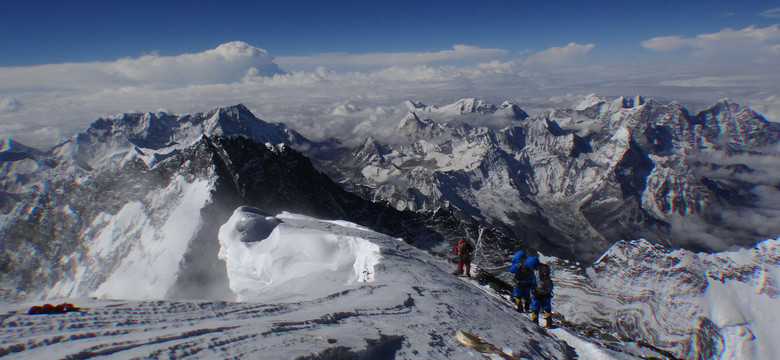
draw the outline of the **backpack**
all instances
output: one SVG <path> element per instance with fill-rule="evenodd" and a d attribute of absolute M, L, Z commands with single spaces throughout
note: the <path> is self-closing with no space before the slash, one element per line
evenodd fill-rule
<path fill-rule="evenodd" d="M 470 262 L 470 254 L 473 249 L 468 241 L 461 243 L 458 244 L 458 256 L 460 261 L 466 262 Z"/>
<path fill-rule="evenodd" d="M 531 278 L 533 274 L 533 272 L 531 268 L 524 264 L 518 264 L 518 267 L 514 275 L 515 288 L 522 288 L 527 289 L 533 287 Z"/>
<path fill-rule="evenodd" d="M 536 285 L 533 290 L 535 297 L 540 298 L 552 297 L 553 286 L 553 282 L 552 280 L 549 266 L 545 264 L 540 264 L 534 267 L 533 272 L 536 279 Z"/>

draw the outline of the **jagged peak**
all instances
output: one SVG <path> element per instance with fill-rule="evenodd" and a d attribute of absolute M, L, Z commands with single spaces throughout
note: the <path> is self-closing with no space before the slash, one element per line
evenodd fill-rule
<path fill-rule="evenodd" d="M 700 111 L 697 115 L 708 113 L 717 113 L 725 111 L 732 112 L 736 112 L 744 110 L 748 110 L 757 116 L 760 116 L 753 110 L 748 106 L 742 105 L 734 101 L 733 99 L 727 97 L 718 100 L 712 105 L 706 109 Z"/>
<path fill-rule="evenodd" d="M 583 111 L 594 107 L 595 106 L 599 106 L 607 102 L 607 99 L 598 96 L 594 93 L 591 93 L 579 102 L 574 108 L 574 110 Z"/>
<path fill-rule="evenodd" d="M 595 261 L 594 265 L 601 263 L 608 259 L 613 261 L 617 259 L 628 260 L 627 257 L 633 254 L 643 254 L 646 256 L 651 253 L 666 254 L 670 252 L 670 250 L 660 244 L 655 244 L 643 238 L 640 238 L 635 240 L 620 240 L 616 242 Z"/>
<path fill-rule="evenodd" d="M 222 107 L 217 108 L 212 110 L 207 113 L 206 117 L 209 118 L 213 117 L 214 115 L 218 115 L 225 114 L 229 116 L 239 116 L 243 115 L 253 117 L 251 118 L 256 118 L 254 114 L 242 103 L 240 103 L 235 105 Z"/>
<path fill-rule="evenodd" d="M 509 112 L 512 117 L 517 120 L 524 120 L 530 117 L 530 115 L 517 105 L 515 103 L 508 100 L 506 100 L 499 106 L 498 110 Z"/>
<path fill-rule="evenodd" d="M 389 154 L 391 151 L 388 147 L 381 143 L 375 138 L 373 137 L 368 137 L 361 147 L 358 153 L 367 153 L 383 155 Z"/>
<path fill-rule="evenodd" d="M 0 139 L 0 152 L 12 151 L 17 152 L 22 152 L 38 154 L 43 154 L 43 152 L 39 150 L 25 145 L 21 143 L 9 138 L 10 139 Z"/>
<path fill-rule="evenodd" d="M 403 104 L 411 111 L 413 111 L 419 109 L 424 109 L 428 106 L 418 100 L 419 101 L 414 102 L 410 100 L 406 100 Z"/>
<path fill-rule="evenodd" d="M 613 101 L 614 107 L 619 108 L 628 109 L 640 107 L 646 103 L 646 101 L 641 95 L 637 95 L 633 97 L 620 96 Z"/>
<path fill-rule="evenodd" d="M 440 110 L 445 111 L 451 111 L 463 113 L 477 113 L 475 112 L 490 113 L 495 112 L 497 109 L 494 104 L 490 104 L 478 99 L 474 98 L 464 98 L 459 100 L 452 104 L 440 108 Z"/>
<path fill-rule="evenodd" d="M 726 98 L 722 98 L 715 102 L 715 105 L 721 104 L 724 105 L 734 105 L 741 106 L 732 99 L 728 97 L 724 97 Z"/>
<path fill-rule="evenodd" d="M 418 129 L 424 125 L 415 111 L 410 110 L 401 120 L 398 125 L 396 129 L 399 130 L 406 129 L 412 127 Z"/>

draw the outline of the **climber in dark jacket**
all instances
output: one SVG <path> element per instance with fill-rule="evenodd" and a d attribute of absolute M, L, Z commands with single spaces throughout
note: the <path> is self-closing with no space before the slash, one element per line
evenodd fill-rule
<path fill-rule="evenodd" d="M 518 251 L 513 256 L 511 260 L 511 265 L 507 272 L 513 273 L 513 302 L 517 305 L 516 310 L 519 312 L 526 312 L 530 311 L 531 293 L 531 289 L 533 285 L 533 271 L 525 265 L 526 255 L 523 251 Z"/>

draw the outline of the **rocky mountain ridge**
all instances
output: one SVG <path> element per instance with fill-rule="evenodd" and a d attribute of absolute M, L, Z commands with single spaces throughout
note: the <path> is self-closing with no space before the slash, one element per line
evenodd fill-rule
<path fill-rule="evenodd" d="M 771 123 L 748 108 L 726 99 L 695 115 L 676 103 L 663 104 L 640 97 L 609 100 L 592 95 L 573 109 L 556 109 L 536 117 L 518 119 L 515 125 L 498 130 L 470 126 L 446 116 L 441 122 L 433 119 L 439 109 L 416 103 L 399 122 L 397 131 L 413 141 L 408 145 L 385 144 L 373 138 L 337 158 L 320 163 L 329 174 L 351 190 L 375 201 L 386 201 L 398 209 L 425 210 L 444 208 L 501 229 L 509 235 L 552 253 L 592 261 L 617 240 L 643 238 L 670 246 L 713 251 L 727 248 L 712 238 L 725 238 L 728 244 L 748 245 L 779 233 L 780 226 L 766 227 L 756 231 L 751 218 L 776 218 L 778 209 L 764 201 L 756 194 L 775 193 L 780 185 L 773 177 L 778 156 L 777 145 L 780 138 L 780 124 Z M 482 106 L 488 116 L 497 108 Z M 702 234 L 690 233 L 694 227 Z"/>
<path fill-rule="evenodd" d="M 162 274 L 148 274 L 157 285 L 149 289 L 149 298 L 223 298 L 226 281 L 217 274 L 224 274 L 224 263 L 217 258 L 218 244 L 215 240 L 219 229 L 236 207 L 248 205 L 270 212 L 290 211 L 320 218 L 349 220 L 405 240 L 432 252 L 449 248 L 449 243 L 462 236 L 484 239 L 482 249 L 484 263 L 500 261 L 500 255 L 511 250 L 514 242 L 498 233 L 479 228 L 476 224 L 461 221 L 444 211 L 433 213 L 402 212 L 361 198 L 344 190 L 315 168 L 305 156 L 286 145 L 262 144 L 246 136 L 200 136 L 197 141 L 151 167 L 138 157 L 123 162 L 115 168 L 92 171 L 78 182 L 66 177 L 54 179 L 37 192 L 28 194 L 15 208 L 19 215 L 11 219 L 0 234 L 4 286 L 45 297 L 83 296 L 105 292 L 125 274 L 122 261 L 128 253 L 143 252 L 141 258 L 155 263 L 161 256 L 179 258 L 178 266 Z M 90 250 L 110 243 L 111 252 Z"/>
<path fill-rule="evenodd" d="M 460 116 L 493 116 L 506 108 L 517 114 L 516 105 L 506 103 L 499 107 L 466 100 L 440 108 L 411 102 L 409 115 L 399 121 L 399 131 L 410 137 L 411 145 L 384 144 L 378 139 L 369 139 L 360 147 L 348 150 L 313 143 L 283 125 L 265 123 L 241 104 L 194 115 L 132 114 L 97 120 L 87 129 L 44 154 L 9 141 L 2 151 L 2 234 L 4 247 L 3 266 L 9 270 L 25 269 L 28 280 L 40 275 L 46 284 L 57 280 L 57 266 L 47 269 L 45 264 L 68 263 L 80 246 L 102 232 L 92 224 L 111 224 L 110 219 L 131 203 L 144 217 L 157 212 L 151 194 L 181 198 L 183 188 L 203 181 L 209 198 L 199 205 L 204 214 L 213 206 L 223 211 L 238 204 L 268 207 L 269 212 L 292 210 L 309 215 L 348 219 L 440 252 L 454 238 L 466 235 L 484 249 L 478 257 L 486 266 L 500 266 L 506 254 L 518 248 L 532 248 L 563 257 L 591 263 L 617 240 L 643 238 L 675 248 L 715 250 L 733 245 L 747 246 L 778 233 L 777 210 L 768 200 L 780 188 L 770 166 L 777 157 L 778 127 L 746 107 L 725 100 L 693 116 L 677 103 L 662 104 L 639 97 L 610 100 L 591 96 L 573 109 L 556 109 L 536 117 L 515 117 L 515 125 L 498 130 L 467 125 Z M 340 185 L 310 186 L 331 181 L 290 145 L 303 150 Z M 215 206 L 216 198 L 230 199 L 224 207 Z M 216 142 L 225 148 L 220 152 L 205 144 Z M 342 187 L 376 203 L 343 192 Z M 390 212 L 382 203 L 396 208 Z"/>

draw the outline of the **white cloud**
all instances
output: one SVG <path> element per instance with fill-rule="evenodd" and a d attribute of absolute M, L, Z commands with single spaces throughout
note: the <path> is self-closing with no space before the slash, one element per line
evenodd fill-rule
<path fill-rule="evenodd" d="M 11 98 L 0 98 L 0 113 L 10 113 L 18 110 L 21 106 L 21 105 L 18 101 L 18 100 Z"/>
<path fill-rule="evenodd" d="M 761 13 L 760 16 L 774 18 L 780 18 L 780 7 L 777 8 L 769 9 Z"/>
<path fill-rule="evenodd" d="M 641 42 L 641 46 L 654 51 L 672 51 L 687 48 L 693 49 L 696 55 L 712 55 L 737 54 L 750 57 L 755 57 L 761 55 L 775 53 L 775 49 L 780 41 L 780 25 L 776 24 L 763 28 L 759 28 L 753 25 L 741 30 L 725 29 L 716 33 L 700 34 L 692 38 L 680 36 L 669 36 L 657 37 Z"/>
<path fill-rule="evenodd" d="M 125 58 L 110 62 L 76 63 L 55 64 L 25 67 L 0 68 L 0 83 L 3 89 L 26 90 L 56 90 L 86 90 L 98 88 L 117 88 L 129 86 L 137 86 L 161 88 L 171 88 L 190 85 L 211 84 L 239 82 L 249 72 L 260 75 L 272 75 L 282 72 L 265 50 L 254 47 L 242 42 L 231 42 L 201 53 L 172 56 L 145 55 L 138 58 Z"/>
<path fill-rule="evenodd" d="M 170 56 L 146 55 L 136 59 L 121 59 L 105 65 L 105 71 L 123 78 L 146 84 L 155 83 L 167 85 L 204 84 L 227 83 L 239 81 L 249 72 L 255 74 L 268 76 L 282 72 L 265 50 L 257 48 L 242 42 L 231 42 L 201 53 Z"/>
<path fill-rule="evenodd" d="M 576 61 L 581 59 L 592 50 L 596 46 L 593 44 L 587 44 L 583 45 L 572 42 L 563 47 L 553 47 L 536 53 L 526 58 L 525 63 L 528 64 L 536 63 L 560 65 L 576 62 Z"/>
<path fill-rule="evenodd" d="M 310 56 L 297 56 L 277 57 L 276 62 L 283 68 L 304 68 L 316 66 L 341 67 L 345 66 L 366 68 L 389 67 L 407 67 L 428 65 L 432 63 L 439 63 L 460 60 L 479 59 L 487 57 L 493 57 L 508 54 L 507 50 L 491 48 L 482 48 L 466 45 L 454 45 L 452 49 L 433 52 L 406 52 L 384 53 L 356 54 L 334 53 L 318 54 Z"/>
<path fill-rule="evenodd" d="M 687 39 L 680 36 L 665 36 L 661 37 L 657 37 L 641 42 L 642 46 L 648 49 L 656 51 L 672 51 L 677 50 L 683 47 L 688 46 L 692 43 L 692 39 Z"/>

